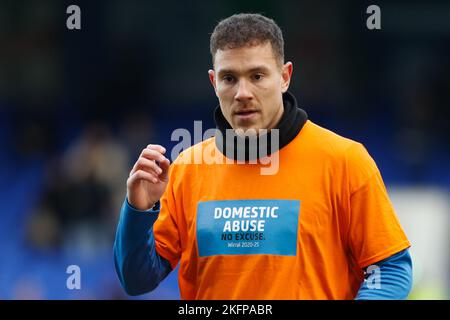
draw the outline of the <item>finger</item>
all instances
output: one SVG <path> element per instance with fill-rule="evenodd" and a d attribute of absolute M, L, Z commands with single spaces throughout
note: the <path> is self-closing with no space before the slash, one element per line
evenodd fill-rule
<path fill-rule="evenodd" d="M 170 165 L 170 160 L 166 158 L 163 161 L 159 162 L 159 166 L 163 171 L 167 171 L 169 169 Z"/>
<path fill-rule="evenodd" d="M 161 153 L 155 150 L 146 148 L 146 149 L 143 150 L 141 154 L 141 157 L 144 157 L 150 160 L 152 160 L 161 162 L 165 159 L 166 159 Z"/>
<path fill-rule="evenodd" d="M 151 150 L 155 150 L 161 153 L 161 154 L 165 154 L 166 150 L 163 146 L 155 144 L 150 144 L 146 147 Z"/>
<path fill-rule="evenodd" d="M 142 170 L 147 171 L 151 173 L 153 173 L 158 176 L 159 175 L 164 171 L 153 161 L 143 157 L 140 157 L 133 167 L 131 171 L 130 175 L 135 173 L 138 170 Z"/>
<path fill-rule="evenodd" d="M 165 180 L 169 179 L 168 178 L 168 176 L 170 165 L 170 160 L 166 158 L 166 159 L 160 162 L 159 161 L 159 166 L 162 170 L 162 173 L 159 175 L 160 179 Z"/>
<path fill-rule="evenodd" d="M 143 180 L 147 181 L 151 183 L 157 183 L 160 181 L 159 180 L 156 175 L 150 173 L 143 170 L 137 170 L 134 174 L 129 177 L 128 181 L 129 185 L 132 185 L 138 181 Z"/>

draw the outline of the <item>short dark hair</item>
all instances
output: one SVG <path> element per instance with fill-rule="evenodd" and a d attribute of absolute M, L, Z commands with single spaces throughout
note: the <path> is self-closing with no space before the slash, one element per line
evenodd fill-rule
<path fill-rule="evenodd" d="M 275 21 L 260 14 L 246 13 L 240 13 L 231 16 L 219 22 L 211 35 L 210 42 L 210 51 L 212 56 L 213 64 L 217 50 L 231 49 L 261 44 L 267 41 L 271 43 L 275 58 L 282 64 L 284 63 L 284 42 L 282 32 L 280 28 Z"/>

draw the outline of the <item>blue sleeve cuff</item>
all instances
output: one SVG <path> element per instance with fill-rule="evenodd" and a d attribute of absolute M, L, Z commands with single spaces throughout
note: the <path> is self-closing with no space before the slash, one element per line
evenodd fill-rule
<path fill-rule="evenodd" d="M 141 213 L 159 213 L 160 209 L 160 201 L 158 200 L 152 208 L 148 210 L 141 210 L 134 208 L 129 202 L 127 197 L 125 200 L 124 206 L 126 208 L 124 209 L 130 212 Z"/>
<path fill-rule="evenodd" d="M 133 208 L 129 203 L 127 198 L 123 204 L 119 221 L 120 231 L 126 231 L 127 237 L 122 238 L 125 240 L 123 244 L 126 248 L 125 252 L 128 252 L 131 247 L 139 240 L 136 238 L 140 238 L 147 233 L 157 219 L 159 214 L 159 210 L 140 210 Z"/>
<path fill-rule="evenodd" d="M 159 209 L 156 205 L 156 210 L 138 210 L 132 207 L 126 198 L 123 204 L 117 229 L 114 247 L 114 256 L 116 272 L 123 287 L 128 294 L 133 295 L 141 294 L 153 290 L 167 275 L 171 270 L 170 263 L 163 258 L 156 252 L 155 241 L 153 234 L 153 226 L 159 215 Z"/>
<path fill-rule="evenodd" d="M 358 300 L 392 300 L 390 299 L 401 300 L 406 299 L 412 287 L 412 261 L 408 248 L 388 258 L 366 268 L 366 278 L 362 284 L 355 299 Z"/>

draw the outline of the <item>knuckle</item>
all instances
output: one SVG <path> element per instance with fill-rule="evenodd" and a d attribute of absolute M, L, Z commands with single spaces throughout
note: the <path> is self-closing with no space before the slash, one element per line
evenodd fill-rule
<path fill-rule="evenodd" d="M 141 166 L 141 162 L 139 161 L 137 161 L 134 166 L 135 173 L 134 171 L 135 174 Z"/>
<path fill-rule="evenodd" d="M 137 166 L 139 169 L 152 168 L 153 164 L 153 162 L 145 158 L 142 158 L 137 165 Z"/>
<path fill-rule="evenodd" d="M 146 149 L 143 152 L 143 156 L 151 157 L 154 156 L 155 152 L 154 150 Z"/>
<path fill-rule="evenodd" d="M 127 180 L 126 185 L 128 186 L 126 187 L 131 187 L 134 181 L 134 176 L 130 176 Z"/>

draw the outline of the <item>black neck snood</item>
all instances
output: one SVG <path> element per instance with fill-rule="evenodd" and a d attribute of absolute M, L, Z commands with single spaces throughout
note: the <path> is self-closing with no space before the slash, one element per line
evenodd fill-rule
<path fill-rule="evenodd" d="M 295 138 L 300 131 L 307 120 L 307 116 L 306 112 L 298 107 L 296 99 L 290 92 L 283 93 L 283 100 L 284 112 L 279 122 L 275 128 L 279 130 L 279 144 L 277 150 L 272 150 L 271 145 L 271 130 L 264 134 L 260 134 L 252 140 L 256 139 L 257 152 L 250 152 L 250 142 L 252 138 L 248 136 L 238 136 L 234 131 L 223 115 L 219 105 L 214 112 L 215 120 L 218 131 L 216 134 L 216 147 L 228 158 L 243 161 L 256 160 L 254 159 L 260 156 L 270 155 L 273 152 L 277 151 L 285 146 Z M 232 142 L 234 146 L 227 146 L 227 141 Z M 243 148 L 244 152 L 237 152 Z M 229 139 L 226 139 L 228 130 Z"/>

